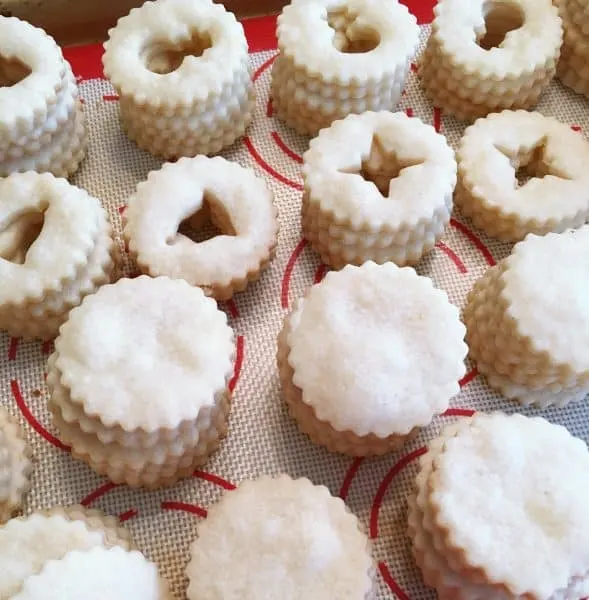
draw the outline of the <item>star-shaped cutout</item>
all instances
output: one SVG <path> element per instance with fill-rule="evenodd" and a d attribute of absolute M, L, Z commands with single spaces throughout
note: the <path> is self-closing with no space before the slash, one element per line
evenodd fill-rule
<path fill-rule="evenodd" d="M 379 45 L 380 41 L 380 35 L 376 30 L 365 24 L 361 24 L 357 21 L 358 15 L 349 10 L 346 6 L 328 11 L 326 20 L 330 28 L 334 30 L 333 44 L 336 49 L 343 53 L 366 53 L 371 51 Z"/>
<path fill-rule="evenodd" d="M 424 160 L 418 159 L 410 159 L 400 160 L 398 156 L 393 152 L 385 148 L 383 143 L 377 134 L 374 134 L 372 140 L 369 153 L 363 157 L 360 166 L 343 169 L 340 169 L 341 172 L 359 175 L 367 181 L 374 184 L 384 198 L 388 198 L 391 181 L 399 176 L 404 169 L 422 164 Z"/>

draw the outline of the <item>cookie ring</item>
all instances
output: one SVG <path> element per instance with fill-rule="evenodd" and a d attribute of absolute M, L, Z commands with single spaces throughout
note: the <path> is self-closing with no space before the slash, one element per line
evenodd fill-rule
<path fill-rule="evenodd" d="M 56 102 L 59 92 L 66 83 L 66 65 L 61 51 L 53 39 L 42 30 L 14 17 L 0 17 L 0 56 L 5 57 L 0 63 L 0 81 L 8 86 L 1 88 L 0 99 L 0 138 L 5 139 L 17 139 L 29 133 L 44 122 L 49 112 Z"/>
<path fill-rule="evenodd" d="M 32 453 L 16 420 L 4 409 L 0 408 L 0 525 L 9 519 L 13 514 L 20 509 L 23 496 L 29 488 L 29 477 L 32 470 Z"/>
<path fill-rule="evenodd" d="M 285 8 L 278 18 L 277 27 L 278 46 L 283 59 L 297 70 L 301 70 L 309 77 L 319 78 L 323 83 L 360 87 L 373 85 L 384 79 L 398 79 L 399 71 L 404 72 L 408 67 L 418 45 L 419 30 L 415 19 L 404 6 L 396 2 L 369 2 L 365 0 L 346 0 L 340 11 L 333 11 L 333 0 L 296 0 Z M 340 35 L 378 43 L 371 51 L 351 54 L 339 51 L 335 45 Z"/>
<path fill-rule="evenodd" d="M 440 73 L 446 73 L 448 79 L 460 82 L 461 94 L 465 100 L 470 99 L 482 86 L 494 100 L 508 91 L 517 93 L 532 82 L 536 93 L 525 95 L 519 102 L 489 107 L 488 112 L 508 108 L 531 108 L 530 102 L 546 89 L 555 73 L 563 37 L 562 22 L 550 0 L 515 0 L 509 3 L 490 3 L 485 0 L 440 0 L 435 9 L 435 18 L 424 56 L 429 58 L 421 61 L 420 72 L 421 80 L 426 92 L 439 100 L 440 90 L 448 87 L 439 81 Z M 452 114 L 453 105 L 444 106 Z"/>
<path fill-rule="evenodd" d="M 478 121 L 466 130 L 457 152 L 458 164 L 458 183 L 455 199 L 463 214 L 471 218 L 474 224 L 491 236 L 506 241 L 519 241 L 531 232 L 540 235 L 581 227 L 589 217 L 589 176 L 587 172 L 589 161 L 589 142 L 567 125 L 539 113 L 520 110 L 492 114 Z M 526 166 L 532 178 L 521 187 L 518 182 L 517 173 Z"/>
<path fill-rule="evenodd" d="M 225 300 L 260 276 L 260 272 L 269 262 L 276 246 L 277 224 L 272 193 L 263 180 L 251 171 L 220 157 L 210 158 L 201 156 L 194 158 L 184 158 L 174 163 L 165 164 L 161 170 L 150 173 L 146 181 L 138 185 L 136 194 L 129 200 L 124 233 L 131 253 L 144 273 L 184 279 L 219 300 Z M 197 244 L 177 231 L 183 221 L 209 207 L 211 218 L 225 234 Z M 167 202 L 161 203 L 162 195 L 167 196 Z"/>
<path fill-rule="evenodd" d="M 329 266 L 340 267 L 346 263 L 361 264 L 367 260 L 381 262 L 392 261 L 401 266 L 418 262 L 423 255 L 433 248 L 449 221 L 452 208 L 452 196 L 456 180 L 456 163 L 453 152 L 442 135 L 435 132 L 434 128 L 402 113 L 391 113 L 382 111 L 351 115 L 323 130 L 311 142 L 309 150 L 305 153 L 303 170 L 305 185 L 302 213 L 302 233 Z M 414 202 L 417 192 L 421 201 Z"/>
<path fill-rule="evenodd" d="M 121 97 L 132 98 L 134 104 L 154 109 L 183 109 L 193 107 L 221 94 L 226 86 L 231 84 L 240 73 L 247 69 L 248 47 L 243 28 L 232 13 L 227 12 L 223 6 L 209 2 L 194 2 L 188 3 L 171 0 L 166 2 L 146 2 L 142 7 L 133 9 L 109 31 L 109 40 L 104 44 L 105 52 L 103 58 L 104 72 Z M 166 60 L 165 53 L 182 52 L 183 47 L 199 42 L 202 55 L 197 57 L 190 55 L 184 57 L 181 63 L 175 70 L 161 74 L 150 70 L 146 64 L 157 59 L 157 51 Z M 162 45 L 161 40 L 170 41 L 168 46 Z"/>

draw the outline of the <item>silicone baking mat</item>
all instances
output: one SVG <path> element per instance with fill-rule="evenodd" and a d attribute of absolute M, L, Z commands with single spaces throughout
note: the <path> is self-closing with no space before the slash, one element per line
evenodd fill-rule
<path fill-rule="evenodd" d="M 449 412 L 436 420 L 417 440 L 399 453 L 377 459 L 357 460 L 331 455 L 310 443 L 290 420 L 281 400 L 275 362 L 276 336 L 288 308 L 314 281 L 320 280 L 326 270 L 301 237 L 299 219 L 301 196 L 301 157 L 309 140 L 296 136 L 273 117 L 269 99 L 270 67 L 275 56 L 274 20 L 269 18 L 245 22 L 252 54 L 258 97 L 255 119 L 245 138 L 223 154 L 266 178 L 276 195 L 281 230 L 277 256 L 261 280 L 224 307 L 237 334 L 239 352 L 233 380 L 234 398 L 228 438 L 203 471 L 172 488 L 154 492 L 136 491 L 112 484 L 92 472 L 85 464 L 73 460 L 64 446 L 56 439 L 46 406 L 44 368 L 50 345 L 24 342 L 0 334 L 0 403 L 22 421 L 37 461 L 26 512 L 56 504 L 82 503 L 118 516 L 129 527 L 139 548 L 160 565 L 162 574 L 170 580 L 177 599 L 185 598 L 186 581 L 184 571 L 199 519 L 206 518 L 206 507 L 245 478 L 285 472 L 293 476 L 306 476 L 344 498 L 365 525 L 374 543 L 374 552 L 379 568 L 379 599 L 434 599 L 436 594 L 424 586 L 411 558 L 406 531 L 406 497 L 416 470 L 415 460 L 440 427 L 475 410 L 516 410 L 492 391 L 470 366 Z M 123 134 L 119 125 L 117 96 L 102 77 L 99 46 L 71 49 L 66 54 L 77 73 L 89 123 L 90 145 L 87 159 L 73 181 L 101 199 L 108 209 L 118 235 L 126 199 L 150 170 L 158 168 L 161 162 L 136 148 Z M 444 238 L 417 269 L 447 291 L 452 301 L 461 307 L 472 283 L 491 265 L 509 253 L 511 246 L 490 241 L 456 213 Z M 420 117 L 444 133 L 455 147 L 464 127 L 433 108 L 421 93 L 416 76 L 412 71 L 399 109 Z M 589 126 L 587 101 L 554 82 L 538 109 L 580 129 Z M 589 406 L 586 402 L 569 409 L 543 411 L 544 416 L 567 427 L 575 434 L 589 440 Z M 414 9 L 422 24 L 422 43 L 427 37 L 431 7 L 420 3 Z"/>

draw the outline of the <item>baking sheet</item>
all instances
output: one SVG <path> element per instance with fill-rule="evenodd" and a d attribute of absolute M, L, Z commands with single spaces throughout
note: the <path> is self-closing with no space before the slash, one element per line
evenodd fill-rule
<path fill-rule="evenodd" d="M 171 581 L 176 599 L 184 598 L 187 582 L 183 574 L 198 520 L 206 517 L 206 508 L 223 493 L 245 478 L 284 472 L 327 485 L 333 493 L 341 495 L 364 523 L 373 541 L 379 568 L 379 598 L 435 599 L 435 593 L 425 588 L 411 558 L 406 534 L 406 497 L 414 477 L 417 458 L 440 427 L 475 410 L 512 410 L 516 408 L 488 389 L 471 365 L 448 414 L 439 418 L 403 451 L 377 459 L 357 460 L 332 455 L 312 445 L 289 418 L 281 400 L 275 363 L 276 335 L 292 302 L 326 271 L 301 238 L 299 216 L 301 197 L 301 158 L 308 141 L 292 133 L 272 116 L 268 100 L 270 67 L 275 56 L 272 18 L 249 21 L 246 28 L 256 71 L 258 102 L 254 122 L 244 140 L 222 154 L 266 177 L 276 196 L 281 231 L 276 258 L 261 280 L 224 307 L 238 336 L 239 353 L 233 382 L 234 398 L 228 438 L 203 471 L 170 489 L 154 492 L 136 491 L 109 483 L 82 463 L 74 461 L 55 436 L 46 406 L 44 371 L 50 344 L 26 343 L 0 333 L 0 404 L 21 419 L 36 459 L 32 488 L 24 508 L 28 512 L 55 504 L 83 503 L 120 517 L 130 529 L 138 547 L 161 567 L 162 574 Z M 101 199 L 109 212 L 118 236 L 126 198 L 160 161 L 137 149 L 122 133 L 118 120 L 118 103 L 112 87 L 101 78 L 100 47 L 94 46 L 67 51 L 79 80 L 89 124 L 90 143 L 88 157 L 73 181 Z M 456 213 L 441 244 L 419 265 L 419 273 L 432 277 L 437 285 L 447 291 L 452 301 L 461 307 L 472 284 L 491 265 L 509 253 L 511 247 L 488 239 Z M 425 98 L 412 71 L 399 108 L 432 123 L 456 146 L 464 126 L 434 110 Z M 587 101 L 554 82 L 538 109 L 582 130 L 589 127 Z M 564 410 L 522 411 L 531 414 L 540 414 L 569 428 L 575 434 L 589 441 L 589 406 L 585 403 Z M 427 18 L 431 7 L 419 5 L 420 18 Z M 132 265 L 125 263 L 126 273 L 132 275 Z M 422 43 L 429 29 L 422 27 Z"/>

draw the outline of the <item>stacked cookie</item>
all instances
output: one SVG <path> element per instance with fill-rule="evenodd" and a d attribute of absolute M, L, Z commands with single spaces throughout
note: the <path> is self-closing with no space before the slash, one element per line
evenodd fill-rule
<path fill-rule="evenodd" d="M 0 178 L 12 173 L 32 170 L 40 172 L 47 171 L 61 177 L 67 177 L 75 172 L 83 159 L 86 151 L 86 133 L 84 117 L 78 97 L 78 89 L 70 66 L 64 59 L 62 52 L 53 39 L 42 30 L 16 18 L 0 17 Z"/>
<path fill-rule="evenodd" d="M 562 25 L 557 9 L 550 0 L 520 0 L 490 3 L 485 0 L 440 0 L 436 6 L 432 30 L 420 62 L 419 72 L 423 87 L 434 104 L 456 118 L 468 121 L 505 109 L 532 108 L 549 85 L 555 73 L 562 41 Z"/>
<path fill-rule="evenodd" d="M 230 399 L 228 383 L 233 373 L 235 342 L 225 314 L 202 291 L 182 280 L 142 277 L 134 279 L 121 279 L 116 284 L 106 285 L 71 312 L 69 320 L 61 327 L 54 354 L 49 358 L 47 382 L 50 393 L 49 407 L 62 440 L 72 447 L 73 456 L 82 459 L 99 473 L 106 475 L 114 482 L 154 488 L 172 484 L 182 477 L 188 477 L 217 447 L 226 430 Z"/>
<path fill-rule="evenodd" d="M 92 293 L 101 285 L 109 281 L 113 272 L 115 247 L 108 217 L 99 200 L 91 196 L 85 191 L 47 173 L 28 172 L 9 176 L 0 182 L 0 279 L 4 283 L 0 287 L 0 327 L 16 337 L 20 336 L 44 339 L 53 338 L 73 307 L 78 305 L 86 295 Z"/>
<path fill-rule="evenodd" d="M 24 438 L 23 432 L 17 422 L 10 414 L 0 407 L 0 524 L 6 521 L 21 508 L 23 496 L 30 486 L 29 479 L 32 468 L 31 458 L 32 454 L 30 449 Z"/>
<path fill-rule="evenodd" d="M 244 134 L 251 120 L 255 101 L 255 93 L 249 65 L 248 48 L 242 25 L 221 5 L 208 0 L 158 0 L 146 2 L 119 20 L 115 28 L 110 30 L 103 60 L 105 74 L 120 96 L 120 114 L 122 125 L 128 136 L 144 150 L 167 159 L 200 154 L 214 154 L 232 144 Z"/>
<path fill-rule="evenodd" d="M 192 546 L 187 573 L 190 582 L 187 593 L 189 600 L 236 598 L 247 600 L 275 596 L 270 590 L 281 590 L 289 598 L 371 600 L 376 598 L 375 570 L 369 541 L 358 520 L 340 498 L 333 497 L 326 487 L 314 485 L 306 478 L 292 479 L 285 474 L 274 478 L 266 476 L 254 481 L 244 481 L 236 490 L 224 495 L 218 503 L 209 509 L 208 516 L 198 525 L 198 538 Z"/>
<path fill-rule="evenodd" d="M 489 270 L 475 284 L 468 297 L 463 319 L 467 327 L 467 338 L 471 356 L 490 384 L 508 398 L 516 400 L 525 405 L 548 406 L 564 406 L 571 402 L 584 400 L 589 394 L 589 305 L 586 288 L 589 277 L 589 225 L 580 229 L 541 237 L 532 234 L 515 246 L 511 255 Z"/>
<path fill-rule="evenodd" d="M 330 0 L 295 0 L 283 10 L 278 19 L 277 31 L 279 54 L 273 66 L 271 92 L 273 105 L 278 117 L 300 134 L 313 135 L 336 119 L 340 119 L 351 113 L 360 113 L 370 110 L 393 110 L 400 98 L 411 62 L 418 44 L 419 28 L 414 17 L 396 0 L 348 0 L 336 8 Z"/>
<path fill-rule="evenodd" d="M 585 493 L 589 485 L 589 452 L 584 441 L 574 437 L 562 426 L 554 425 L 543 419 L 497 413 L 490 415 L 480 415 L 445 428 L 439 437 L 431 442 L 428 452 L 421 458 L 415 488 L 409 499 L 409 535 L 412 541 L 413 554 L 427 585 L 435 588 L 441 600 L 540 598 L 554 600 L 580 598 L 586 595 L 589 581 L 589 512 L 586 507 Z"/>
<path fill-rule="evenodd" d="M 380 455 L 398 449 L 447 408 L 451 398 L 459 392 L 459 381 L 465 372 L 464 360 L 467 350 L 464 340 L 465 329 L 459 318 L 458 309 L 450 303 L 446 294 L 433 286 L 431 279 L 419 276 L 411 267 L 400 268 L 390 262 L 381 265 L 366 261 L 363 266 L 347 266 L 340 271 L 328 273 L 321 283 L 313 286 L 285 320 L 278 339 L 278 366 L 283 395 L 292 416 L 312 441 L 332 451 L 355 456 Z"/>
<path fill-rule="evenodd" d="M 454 153 L 443 136 L 417 118 L 410 118 L 406 114 L 381 111 L 349 116 L 324 129 L 312 141 L 303 158 L 304 191 L 302 209 L 302 232 L 324 263 L 336 269 L 349 264 L 360 265 L 369 260 L 379 263 L 392 261 L 401 266 L 416 263 L 431 250 L 442 236 L 449 221 L 452 209 L 452 196 L 456 180 L 456 164 Z M 416 193 L 421 201 L 414 201 Z"/>
<path fill-rule="evenodd" d="M 581 227 L 589 218 L 589 143 L 581 133 L 572 130 L 570 126 L 536 112 L 507 110 L 479 119 L 466 130 L 457 151 L 458 169 L 458 182 L 454 199 L 462 214 L 470 218 L 474 224 L 490 236 L 505 241 L 517 242 L 530 233 L 540 235 Z"/>
<path fill-rule="evenodd" d="M 576 92 L 589 98 L 589 2 L 585 0 L 559 0 L 559 6 L 564 28 L 564 38 L 561 56 L 557 71 L 559 80 Z"/>

